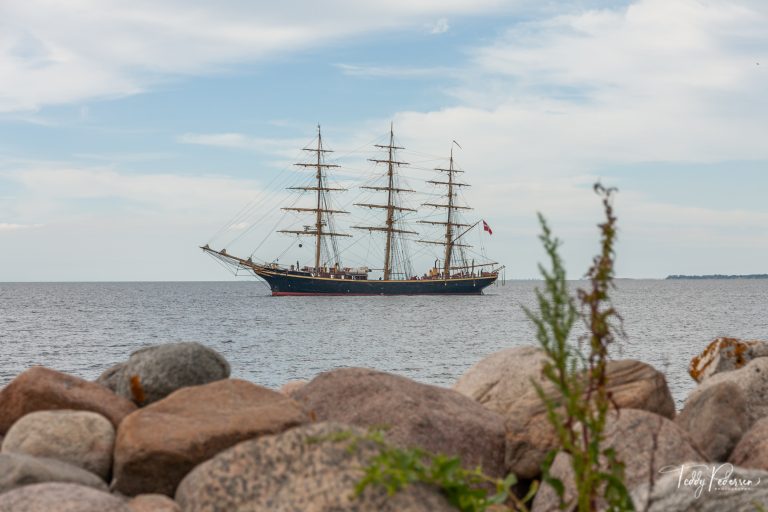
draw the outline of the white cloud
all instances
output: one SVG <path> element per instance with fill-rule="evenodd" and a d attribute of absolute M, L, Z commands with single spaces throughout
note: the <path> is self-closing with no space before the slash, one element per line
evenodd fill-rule
<path fill-rule="evenodd" d="M 47 223 L 51 223 L 56 213 L 91 214 L 98 216 L 105 209 L 86 204 L 78 204 L 77 201 L 97 199 L 118 199 L 141 205 L 148 213 L 167 212 L 197 212 L 202 216 L 223 205 L 245 204 L 257 194 L 259 189 L 256 183 L 219 176 L 186 176 L 174 174 L 144 174 L 120 172 L 112 169 L 73 167 L 69 165 L 50 163 L 29 166 L 23 169 L 1 172 L 0 176 L 21 188 L 19 194 L 29 206 L 25 206 L 20 200 L 16 204 L 17 211 L 44 216 L 48 215 Z"/>
<path fill-rule="evenodd" d="M 296 150 L 304 145 L 306 141 L 301 141 L 297 139 L 281 139 L 257 137 L 253 137 L 240 133 L 216 133 L 202 134 L 186 133 L 177 137 L 177 141 L 184 144 L 192 144 L 228 148 L 253 150 L 278 154 L 284 154 L 287 150 L 293 155 Z"/>
<path fill-rule="evenodd" d="M 419 26 L 436 14 L 477 14 L 501 8 L 505 2 L 498 0 L 466 0 L 406 2 L 377 0 L 363 3 L 347 0 L 318 3 L 292 2 L 253 3 L 231 0 L 211 4 L 191 3 L 177 0 L 162 3 L 139 0 L 128 3 L 117 0 L 10 0 L 0 4 L 0 112 L 32 110 L 48 105 L 135 94 L 170 76 L 218 71 L 234 63 L 253 60 L 379 30 Z"/>
<path fill-rule="evenodd" d="M 395 118 L 402 136 L 425 139 L 433 152 L 455 137 L 463 144 L 466 160 L 495 174 L 521 178 L 554 174 L 568 176 L 592 173 L 606 166 L 655 161 L 714 162 L 733 159 L 750 160 L 768 159 L 768 105 L 763 98 L 768 87 L 768 69 L 754 64 L 768 52 L 768 4 L 694 1 L 639 0 L 625 9 L 592 11 L 516 25 L 498 41 L 473 51 L 473 64 L 464 71 L 465 81 L 451 90 L 460 105 L 430 112 L 403 112 Z"/>
<path fill-rule="evenodd" d="M 349 76 L 379 78 L 414 78 L 429 77 L 454 78 L 462 72 L 456 68 L 439 67 L 406 67 L 384 66 L 366 66 L 347 64 L 336 64 L 336 67 L 341 70 L 343 74 Z"/>
<path fill-rule="evenodd" d="M 16 231 L 43 227 L 43 224 L 26 224 L 4 223 L 0 223 L 0 232 L 7 231 Z"/>
<path fill-rule="evenodd" d="M 446 32 L 451 28 L 446 18 L 440 18 L 433 23 L 428 25 L 428 27 L 430 34 L 442 34 Z"/>

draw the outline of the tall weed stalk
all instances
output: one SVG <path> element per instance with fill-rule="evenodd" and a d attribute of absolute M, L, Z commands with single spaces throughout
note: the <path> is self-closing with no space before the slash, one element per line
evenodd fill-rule
<path fill-rule="evenodd" d="M 542 469 L 543 478 L 558 494 L 561 508 L 574 508 L 580 512 L 594 511 L 601 505 L 612 511 L 635 510 L 623 481 L 623 465 L 617 460 L 613 449 L 603 447 L 606 418 L 612 403 L 607 381 L 607 366 L 609 347 L 622 333 L 621 318 L 612 304 L 610 293 L 614 288 L 616 224 L 612 203 L 613 188 L 606 188 L 597 182 L 593 189 L 602 198 L 605 220 L 598 225 L 600 233 L 600 249 L 586 275 L 589 287 L 577 290 L 578 305 L 569 292 L 563 262 L 558 252 L 561 242 L 554 237 L 544 217 L 538 214 L 542 232 L 540 238 L 549 260 L 550 270 L 539 264 L 539 269 L 544 279 L 544 290 L 536 289 L 538 312 L 525 308 L 525 312 L 536 328 L 537 339 L 548 358 L 543 368 L 544 377 L 554 385 L 554 393 L 547 393 L 539 383 L 534 384 L 547 409 L 548 420 L 555 429 L 561 450 L 569 455 L 574 477 L 576 496 L 571 502 L 566 500 L 564 483 L 549 473 L 558 449 L 549 453 Z M 580 319 L 585 323 L 587 333 L 577 346 L 568 341 L 575 322 Z"/>

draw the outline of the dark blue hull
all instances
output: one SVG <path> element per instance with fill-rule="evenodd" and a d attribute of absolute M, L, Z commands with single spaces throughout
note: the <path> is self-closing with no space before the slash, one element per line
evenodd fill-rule
<path fill-rule="evenodd" d="M 442 279 L 402 280 L 366 280 L 327 278 L 295 275 L 278 271 L 253 270 L 269 284 L 273 295 L 278 296 L 337 295 L 427 295 L 436 294 L 478 295 L 482 294 L 482 290 L 493 283 L 498 277 L 494 274 L 482 276 Z"/>

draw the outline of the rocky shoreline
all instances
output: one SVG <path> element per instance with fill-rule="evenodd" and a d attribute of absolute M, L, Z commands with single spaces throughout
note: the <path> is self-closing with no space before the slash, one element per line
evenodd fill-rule
<path fill-rule="evenodd" d="M 514 347 L 490 355 L 466 371 L 451 389 L 416 382 L 404 377 L 364 368 L 343 368 L 319 374 L 313 380 L 288 382 L 278 391 L 230 377 L 230 365 L 220 354 L 196 342 L 159 345 L 137 351 L 92 382 L 43 367 L 29 368 L 0 390 L 0 511 L 164 512 L 179 511 L 455 511 L 438 489 L 419 483 L 391 496 L 382 488 L 369 485 L 359 497 L 352 493 L 363 469 L 376 454 L 376 446 L 364 440 L 352 442 L 340 434 L 356 433 L 361 440 L 369 428 L 383 428 L 387 441 L 397 446 L 457 456 L 468 469 L 481 466 L 487 475 L 501 478 L 511 471 L 521 479 L 518 491 L 539 477 L 544 457 L 558 443 L 532 379 L 547 387 L 540 370 L 545 357 L 537 347 Z M 608 363 L 608 387 L 617 409 L 610 413 L 604 439 L 625 465 L 625 479 L 637 510 L 663 511 L 768 510 L 768 350 L 768 342 L 718 338 L 691 361 L 690 374 L 698 384 L 677 412 L 664 375 L 646 363 L 628 359 Z M 550 471 L 564 482 L 566 498 L 574 493 L 568 454 L 560 452 Z M 558 510 L 556 493 L 543 484 L 530 507 L 534 512 Z"/>

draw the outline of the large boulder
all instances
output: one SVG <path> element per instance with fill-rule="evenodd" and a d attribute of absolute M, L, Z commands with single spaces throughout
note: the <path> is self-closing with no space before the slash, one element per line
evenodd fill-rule
<path fill-rule="evenodd" d="M 404 447 L 420 447 L 431 452 L 459 456 L 467 467 L 473 468 L 480 465 L 488 475 L 501 476 L 506 472 L 503 464 L 504 450 L 504 424 L 501 416 L 467 397 L 451 390 L 416 382 L 407 378 L 364 368 L 348 368 L 322 373 L 293 395 L 318 421 L 329 421 L 367 427 L 384 427 L 389 441 Z"/>
<path fill-rule="evenodd" d="M 744 435 L 735 447 L 728 461 L 737 466 L 764 470 L 768 471 L 768 416 L 756 422 Z"/>
<path fill-rule="evenodd" d="M 522 478 L 534 478 L 539 475 L 541 465 L 549 451 L 558 447 L 557 435 L 547 416 L 547 408 L 536 390 L 531 389 L 515 402 L 506 415 L 506 464 L 510 471 Z M 607 386 L 613 402 L 620 409 L 641 409 L 672 419 L 675 414 L 675 405 L 663 374 L 647 364 L 633 360 L 608 361 L 607 368 Z M 542 388 L 545 394 L 555 400 L 559 398 L 552 383 L 548 383 Z"/>
<path fill-rule="evenodd" d="M 131 400 L 141 406 L 153 403 L 184 387 L 200 385 L 228 378 L 230 374 L 230 365 L 223 356 L 214 350 L 196 342 L 181 342 L 147 347 L 132 353 L 127 362 L 113 366 L 104 372 L 97 380 L 113 388 L 118 395 Z"/>
<path fill-rule="evenodd" d="M 307 421 L 306 415 L 296 402 L 277 392 L 242 380 L 227 379 L 200 386 L 189 387 L 178 390 L 164 399 L 139 410 L 127 417 L 118 429 L 115 452 L 113 489 L 130 496 L 145 493 L 159 493 L 172 496 L 178 483 L 193 467 L 238 442 L 263 435 L 278 433 Z"/>
<path fill-rule="evenodd" d="M 709 392 L 708 389 L 723 382 L 731 382 L 740 388 L 745 401 L 748 420 L 747 428 L 761 418 L 768 416 L 768 357 L 760 357 L 749 362 L 742 368 L 713 375 L 709 377 L 695 388 L 686 399 L 686 403 L 692 402 L 699 399 L 699 395 Z"/>
<path fill-rule="evenodd" d="M 709 461 L 725 461 L 748 426 L 749 422 L 748 412 L 744 395 L 740 387 L 732 382 L 720 382 L 691 397 L 685 404 L 683 410 L 675 417 L 675 423 L 688 433 L 694 441 L 696 445 L 706 456 Z"/>
<path fill-rule="evenodd" d="M 137 496 L 130 500 L 127 504 L 131 512 L 182 512 L 182 510 L 176 502 L 167 496 L 158 494 L 143 494 Z"/>
<path fill-rule="evenodd" d="M 14 422 L 26 414 L 37 411 L 65 409 L 91 411 L 101 414 L 117 427 L 123 418 L 135 410 L 136 406 L 130 401 L 116 395 L 104 386 L 42 367 L 33 367 L 18 376 L 0 391 L 0 435 L 5 434 Z"/>
<path fill-rule="evenodd" d="M 0 495 L 0 512 L 132 512 L 123 500 L 106 492 L 100 491 L 92 488 L 70 483 L 41 483 L 21 487 L 9 492 Z"/>
<path fill-rule="evenodd" d="M 234 510 L 246 510 L 254 512 L 289 511 L 316 512 L 442 512 L 455 511 L 436 489 L 422 485 L 410 485 L 390 497 L 382 486 L 369 485 L 360 496 L 355 496 L 355 486 L 364 476 L 364 469 L 379 452 L 378 444 L 364 438 L 366 431 L 357 427 L 328 423 L 318 423 L 293 429 L 276 436 L 267 436 L 238 444 L 195 468 L 180 484 L 176 494 L 176 500 L 185 512 L 214 512 Z"/>
<path fill-rule="evenodd" d="M 636 409 L 622 409 L 609 413 L 604 434 L 603 448 L 614 448 L 616 459 L 624 464 L 624 483 L 630 490 L 656 477 L 661 469 L 687 460 L 702 460 L 703 456 L 694 446 L 690 437 L 672 421 L 656 414 Z M 566 501 L 572 500 L 576 495 L 574 479 L 570 455 L 560 451 L 550 469 L 550 474 L 564 483 Z M 543 484 L 534 499 L 533 512 L 544 512 L 558 509 L 559 501 L 553 488 L 547 484 Z"/>
<path fill-rule="evenodd" d="M 542 349 L 530 346 L 522 346 L 509 348 L 496 352 L 482 359 L 463 374 L 454 385 L 453 389 L 477 401 L 490 409 L 505 415 L 516 401 L 529 390 L 533 389 L 532 380 L 543 385 L 545 379 L 542 373 L 542 366 L 548 360 Z"/>
<path fill-rule="evenodd" d="M 0 458 L 0 494 L 21 486 L 47 482 L 64 482 L 78 484 L 106 491 L 108 486 L 100 477 L 81 468 L 58 460 L 35 457 L 27 455 L 10 453 L 1 453 Z"/>
<path fill-rule="evenodd" d="M 2 445 L 2 453 L 20 453 L 35 456 L 57 459 L 82 468 L 107 480 L 111 469 L 115 435 L 115 430 L 111 423 L 103 416 L 94 412 L 84 411 L 56 410 L 58 411 L 38 411 L 26 415 L 14 423 L 7 433 Z"/>
<path fill-rule="evenodd" d="M 734 370 L 744 367 L 748 362 L 756 358 L 768 356 L 768 341 L 752 340 L 744 341 L 734 338 L 721 337 L 714 340 L 698 355 L 693 357 L 689 365 L 689 373 L 694 380 L 701 382 L 716 374 Z"/>
<path fill-rule="evenodd" d="M 767 509 L 768 501 L 768 471 L 735 467 L 731 464 L 684 462 L 676 462 L 674 466 L 669 468 L 653 482 L 640 485 L 632 491 L 632 498 L 637 510 L 647 512 L 757 512 Z"/>
<path fill-rule="evenodd" d="M 97 378 L 95 382 L 104 386 L 116 393 L 119 380 L 122 376 L 123 369 L 125 368 L 126 363 L 117 363 L 106 370 Z"/>
<path fill-rule="evenodd" d="M 279 390 L 282 393 L 289 397 L 294 398 L 294 395 L 309 382 L 306 380 L 292 380 L 283 384 Z"/>

